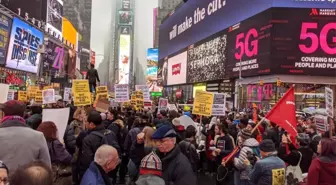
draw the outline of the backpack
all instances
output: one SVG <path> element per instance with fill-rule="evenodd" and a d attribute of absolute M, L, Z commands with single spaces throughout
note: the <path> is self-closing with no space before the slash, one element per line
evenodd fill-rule
<path fill-rule="evenodd" d="M 190 163 L 194 172 L 197 170 L 197 162 L 195 158 L 194 160 L 191 149 L 192 145 L 190 142 L 185 141 L 181 141 L 179 144 L 179 146 L 181 150 L 182 153 L 186 156 Z"/>

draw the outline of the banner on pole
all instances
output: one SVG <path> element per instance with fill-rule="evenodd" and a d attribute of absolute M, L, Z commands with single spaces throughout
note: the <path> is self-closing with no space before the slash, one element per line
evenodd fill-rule
<path fill-rule="evenodd" d="M 212 108 L 214 100 L 214 94 L 210 92 L 202 91 L 196 91 L 195 98 L 193 106 L 193 114 L 204 116 L 211 116 L 212 112 Z"/>

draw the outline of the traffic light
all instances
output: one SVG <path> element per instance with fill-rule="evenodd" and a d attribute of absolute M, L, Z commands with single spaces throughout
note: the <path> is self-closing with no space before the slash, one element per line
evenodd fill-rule
<path fill-rule="evenodd" d="M 263 86 L 264 84 L 264 80 L 260 80 L 259 83 L 260 86 Z"/>
<path fill-rule="evenodd" d="M 278 79 L 277 82 L 276 82 L 278 87 L 281 86 L 281 82 L 282 83 L 280 79 Z"/>

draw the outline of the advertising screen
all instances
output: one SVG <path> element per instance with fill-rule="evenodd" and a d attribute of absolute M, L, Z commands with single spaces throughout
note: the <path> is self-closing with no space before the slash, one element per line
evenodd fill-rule
<path fill-rule="evenodd" d="M 119 52 L 119 64 L 118 62 L 119 70 L 119 80 L 118 84 L 128 84 L 129 82 L 130 63 L 130 45 L 131 47 L 130 35 L 126 35 L 122 34 L 120 35 Z"/>
<path fill-rule="evenodd" d="M 118 12 L 119 14 L 119 24 L 122 25 L 132 25 L 132 12 L 130 11 L 120 11 Z"/>
<path fill-rule="evenodd" d="M 228 48 L 230 48 L 227 52 L 228 60 L 226 64 L 226 69 L 225 73 L 226 77 L 230 78 L 234 77 L 238 77 L 241 70 L 241 76 L 251 76 L 263 74 L 266 74 L 270 72 L 270 57 L 271 31 L 272 25 L 270 22 L 272 14 L 271 8 L 270 10 L 265 11 L 250 18 L 230 27 L 229 26 L 228 41 Z"/>
<path fill-rule="evenodd" d="M 0 49 L 0 64 L 5 64 L 6 60 L 7 51 L 8 49 L 9 35 L 12 22 L 12 20 L 8 17 L 3 14 L 0 13 Z"/>
<path fill-rule="evenodd" d="M 13 21 L 10 39 L 8 50 L 6 67 L 12 68 L 29 72 L 37 73 L 39 62 L 40 54 L 37 53 L 37 48 L 38 50 L 39 45 L 43 44 L 43 33 L 26 23 L 15 17 Z"/>
<path fill-rule="evenodd" d="M 47 28 L 49 28 L 54 32 L 56 33 L 56 37 L 60 36 L 61 39 L 62 35 L 62 27 L 63 5 L 63 1 L 61 0 L 48 0 L 47 7 Z"/>
<path fill-rule="evenodd" d="M 147 74 L 146 82 L 150 92 L 161 92 L 162 90 L 162 86 L 160 86 L 159 87 L 157 78 L 158 70 L 158 59 L 159 49 L 157 48 L 149 48 L 147 51 L 147 69 L 146 76 Z"/>
<path fill-rule="evenodd" d="M 336 72 L 336 9 L 294 9 L 278 8 L 273 10 L 272 46 L 272 72 L 283 74 L 295 74 L 323 76 L 335 76 Z"/>
<path fill-rule="evenodd" d="M 168 59 L 167 80 L 167 85 L 183 84 L 186 83 L 187 67 L 187 51 L 185 51 L 181 53 Z"/>
<path fill-rule="evenodd" d="M 200 42 L 193 45 L 189 46 L 188 51 L 187 76 L 187 82 L 190 83 L 208 81 L 214 80 L 223 79 L 225 71 L 224 68 L 226 60 L 227 40 L 227 30 L 219 33 L 205 40 L 200 41 Z"/>
<path fill-rule="evenodd" d="M 49 75 L 55 77 L 55 76 L 60 70 L 64 69 L 64 63 L 63 59 L 64 53 L 64 49 L 61 45 L 56 43 L 49 39 L 45 49 L 45 57 L 43 57 L 43 71 L 44 75 L 49 76 Z"/>

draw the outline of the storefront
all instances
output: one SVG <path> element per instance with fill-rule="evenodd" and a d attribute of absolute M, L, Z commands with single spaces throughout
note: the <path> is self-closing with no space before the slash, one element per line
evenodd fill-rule
<path fill-rule="evenodd" d="M 175 85 L 177 86 L 172 86 L 164 88 L 164 90 L 163 97 L 164 97 L 168 98 L 169 102 L 173 102 L 184 103 L 193 99 L 193 85 Z"/>

